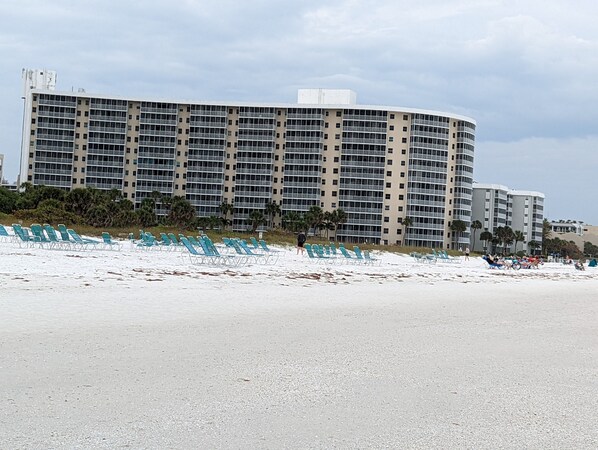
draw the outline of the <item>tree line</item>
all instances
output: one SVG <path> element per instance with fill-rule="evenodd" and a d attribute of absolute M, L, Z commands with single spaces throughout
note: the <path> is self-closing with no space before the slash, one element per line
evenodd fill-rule
<path fill-rule="evenodd" d="M 12 214 L 19 219 L 45 223 L 83 224 L 101 228 L 141 226 L 145 228 L 160 225 L 173 226 L 183 229 L 226 229 L 233 224 L 230 216 L 234 214 L 234 205 L 225 201 L 219 206 L 220 216 L 197 217 L 195 207 L 184 197 L 164 195 L 156 191 L 143 199 L 137 209 L 132 201 L 123 197 L 120 190 L 114 189 L 106 191 L 93 188 L 78 188 L 68 191 L 54 187 L 24 183 L 20 192 L 9 191 L 5 188 L 0 188 L 0 213 Z M 251 211 L 245 222 L 246 227 L 254 232 L 261 227 L 274 228 L 276 216 L 281 216 L 281 228 L 294 232 L 312 230 L 316 233 L 328 232 L 334 230 L 347 221 L 348 216 L 341 208 L 331 212 L 325 211 L 318 206 L 313 206 L 306 212 L 291 211 L 283 215 L 279 204 L 271 201 L 267 203 L 263 209 Z"/>

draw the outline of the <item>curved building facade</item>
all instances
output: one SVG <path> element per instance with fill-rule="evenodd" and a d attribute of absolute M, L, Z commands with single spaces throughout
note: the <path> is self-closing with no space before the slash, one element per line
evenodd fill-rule
<path fill-rule="evenodd" d="M 325 212 L 343 208 L 349 219 L 331 234 L 341 241 L 409 245 L 439 248 L 457 248 L 468 244 L 471 215 L 475 127 L 474 119 L 453 114 L 396 107 L 357 105 L 353 92 L 342 90 L 300 90 L 298 102 L 293 104 L 268 104 L 156 101 L 79 93 L 63 93 L 45 90 L 30 90 L 24 130 L 24 157 L 20 177 L 22 181 L 71 189 L 81 187 L 122 190 L 123 196 L 138 205 L 155 191 L 171 196 L 184 196 L 193 204 L 199 216 L 219 215 L 222 201 L 234 204 L 233 229 L 244 230 L 250 213 L 273 201 L 280 206 L 283 215 L 305 212 L 312 206 L 320 206 Z M 453 236 L 450 225 L 457 219 L 465 222 L 467 231 Z"/>

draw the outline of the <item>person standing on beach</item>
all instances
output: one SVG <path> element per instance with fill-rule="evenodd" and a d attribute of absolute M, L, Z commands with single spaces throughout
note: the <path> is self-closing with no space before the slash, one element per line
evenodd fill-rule
<path fill-rule="evenodd" d="M 469 260 L 470 248 L 468 247 L 466 247 L 465 252 L 465 260 L 467 261 Z"/>
<path fill-rule="evenodd" d="M 297 237 L 297 254 L 301 253 L 303 255 L 305 250 L 304 245 L 306 241 L 306 236 L 304 232 L 300 231 Z"/>

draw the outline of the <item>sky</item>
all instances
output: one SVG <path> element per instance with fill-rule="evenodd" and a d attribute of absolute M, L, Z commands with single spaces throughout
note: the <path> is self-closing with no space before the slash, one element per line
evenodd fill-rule
<path fill-rule="evenodd" d="M 298 88 L 334 88 L 355 90 L 358 104 L 398 106 L 442 111 L 469 116 L 477 121 L 474 178 L 477 182 L 501 184 L 513 189 L 538 191 L 545 194 L 545 218 L 572 219 L 598 225 L 595 197 L 598 163 L 598 26 L 598 2 L 594 0 L 383 0 L 376 1 L 344 0 L 211 0 L 1 0 L 0 7 L 0 152 L 5 155 L 5 178 L 14 182 L 18 174 L 23 109 L 21 68 L 40 68 L 57 71 L 57 90 L 68 91 L 84 88 L 88 93 L 161 99 L 295 103 Z"/>

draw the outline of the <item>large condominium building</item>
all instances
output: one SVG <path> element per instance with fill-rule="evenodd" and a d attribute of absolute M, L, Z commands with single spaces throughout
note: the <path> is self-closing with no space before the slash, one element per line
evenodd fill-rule
<path fill-rule="evenodd" d="M 515 231 L 521 231 L 524 236 L 524 242 L 527 244 L 533 240 L 541 244 L 542 238 L 544 194 L 539 192 L 514 190 L 502 185 L 474 183 L 473 188 L 472 221 L 479 220 L 482 225 L 481 231 L 488 231 L 494 234 L 497 228 L 508 226 Z M 472 244 L 475 251 L 482 251 L 484 244 L 479 238 Z"/>
<path fill-rule="evenodd" d="M 223 200 L 234 205 L 233 227 L 237 230 L 246 229 L 248 216 L 254 210 L 263 210 L 269 201 L 279 204 L 283 214 L 306 212 L 314 204 L 329 212 L 341 207 L 348 215 L 348 220 L 337 229 L 336 236 L 340 241 L 414 245 L 443 248 L 460 244 L 451 238 L 450 225 L 453 220 L 471 221 L 471 210 L 475 123 L 473 119 L 453 114 L 404 108 L 357 105 L 353 92 L 342 90 L 300 90 L 297 104 L 266 104 L 157 101 L 34 89 L 30 91 L 30 109 L 26 111 L 25 157 L 21 172 L 21 181 L 69 189 L 84 187 L 119 190 L 137 205 L 155 191 L 172 196 L 185 196 L 194 206 L 199 216 L 219 215 Z M 459 238 L 464 242 L 470 239 L 466 232 Z M 405 227 L 402 220 L 410 218 L 411 225 Z"/>

